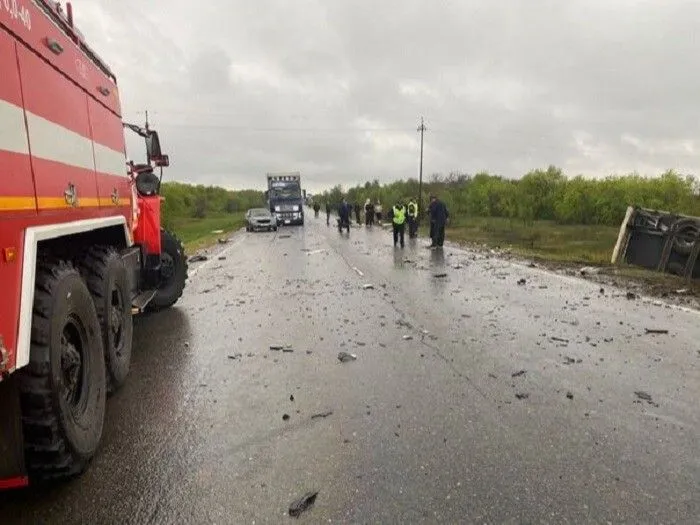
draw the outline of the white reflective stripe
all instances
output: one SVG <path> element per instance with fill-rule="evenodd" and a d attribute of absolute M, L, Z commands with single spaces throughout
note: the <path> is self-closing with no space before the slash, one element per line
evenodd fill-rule
<path fill-rule="evenodd" d="M 119 152 L 95 142 L 94 145 L 94 150 L 95 168 L 97 172 L 125 177 L 127 175 L 126 156 L 124 152 Z"/>
<path fill-rule="evenodd" d="M 27 155 L 29 151 L 23 109 L 4 100 L 0 100 L 0 150 Z"/>
<path fill-rule="evenodd" d="M 92 141 L 64 127 L 29 112 L 26 112 L 32 156 L 90 170 L 95 170 L 93 154 Z"/>
<path fill-rule="evenodd" d="M 124 151 L 119 151 L 93 141 L 60 125 L 27 111 L 5 100 L 0 99 L 0 150 L 24 154 L 29 154 L 30 145 L 32 156 L 43 159 L 58 162 L 63 164 L 120 176 L 126 176 L 126 157 Z M 27 120 L 27 127 L 25 127 L 25 112 Z"/>
<path fill-rule="evenodd" d="M 123 226 L 126 241 L 127 245 L 131 245 L 131 238 L 125 216 L 114 216 L 109 217 L 27 228 L 25 232 L 25 241 L 23 257 L 20 313 L 15 370 L 29 364 L 31 341 L 31 327 L 35 285 L 38 242 L 46 240 L 91 231 L 112 226 Z"/>

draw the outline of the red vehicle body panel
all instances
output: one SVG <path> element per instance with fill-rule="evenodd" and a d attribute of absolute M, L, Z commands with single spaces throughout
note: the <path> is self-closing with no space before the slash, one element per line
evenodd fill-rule
<path fill-rule="evenodd" d="M 0 350 L 4 350 L 8 359 L 1 372 L 14 371 L 16 362 L 21 309 L 23 263 L 27 229 L 39 226 L 60 226 L 79 220 L 124 216 L 129 233 L 133 228 L 135 205 L 131 179 L 127 175 L 125 149 L 120 103 L 115 79 L 109 70 L 84 43 L 79 35 L 55 9 L 52 2 L 17 0 L 10 2 L 0 0 L 0 160 L 0 302 Z M 152 254 L 160 251 L 159 199 L 142 204 L 153 218 L 143 222 L 127 242 L 145 243 Z M 65 197 L 70 188 L 75 188 L 75 202 Z"/>

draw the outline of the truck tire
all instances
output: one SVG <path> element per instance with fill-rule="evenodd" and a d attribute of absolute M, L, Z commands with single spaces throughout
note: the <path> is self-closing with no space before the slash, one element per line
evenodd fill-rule
<path fill-rule="evenodd" d="M 156 294 L 149 305 L 152 310 L 161 310 L 169 307 L 176 303 L 182 295 L 187 277 L 187 273 L 188 267 L 183 245 L 179 239 L 173 234 L 165 230 L 161 230 L 161 281 Z"/>
<path fill-rule="evenodd" d="M 37 264 L 36 283 L 31 332 L 30 363 L 19 372 L 25 453 L 30 477 L 41 480 L 72 477 L 84 470 L 95 453 L 101 439 L 105 413 L 106 383 L 103 346 L 99 322 L 92 297 L 82 277 L 72 264 L 62 261 L 44 261 Z"/>
<path fill-rule="evenodd" d="M 80 263 L 80 269 L 93 298 L 103 337 L 108 395 L 123 385 L 129 372 L 132 349 L 133 326 L 130 284 L 127 269 L 122 258 L 114 248 L 106 246 L 91 247 Z"/>

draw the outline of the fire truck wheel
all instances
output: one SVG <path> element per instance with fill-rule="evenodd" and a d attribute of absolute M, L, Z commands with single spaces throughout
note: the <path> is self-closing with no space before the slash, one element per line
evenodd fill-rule
<path fill-rule="evenodd" d="M 175 235 L 162 229 L 161 231 L 161 282 L 155 295 L 150 304 L 151 309 L 158 310 L 167 308 L 175 304 L 182 295 L 187 277 L 187 261 L 182 243 Z"/>
<path fill-rule="evenodd" d="M 95 246 L 88 250 L 80 264 L 80 269 L 93 298 L 102 331 L 107 379 L 107 393 L 113 392 L 123 385 L 129 372 L 132 349 L 133 322 L 131 308 L 131 295 L 127 269 L 120 255 L 114 248 L 106 246 Z"/>
<path fill-rule="evenodd" d="M 27 465 L 31 476 L 38 479 L 50 479 L 70 477 L 82 472 L 96 451 L 101 438 L 105 413 L 106 383 L 103 346 L 100 327 L 93 300 L 87 287 L 79 273 L 72 264 L 62 261 L 38 262 L 31 334 L 30 364 L 20 371 L 21 401 Z"/>

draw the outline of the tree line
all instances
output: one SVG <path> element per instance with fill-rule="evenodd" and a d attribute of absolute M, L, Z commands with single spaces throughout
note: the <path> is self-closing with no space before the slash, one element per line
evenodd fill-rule
<path fill-rule="evenodd" d="M 234 191 L 214 186 L 194 185 L 175 182 L 162 183 L 161 192 L 165 199 L 163 203 L 163 223 L 166 228 L 171 228 L 173 219 L 188 218 L 203 218 L 216 214 L 243 212 L 250 208 L 266 206 L 263 191 L 245 190 Z"/>
<path fill-rule="evenodd" d="M 423 184 L 423 210 L 427 203 L 429 193 L 436 193 L 449 207 L 454 224 L 467 217 L 502 217 L 530 224 L 536 220 L 548 220 L 563 224 L 608 225 L 619 225 L 629 205 L 677 213 L 700 216 L 700 187 L 694 177 L 681 175 L 671 170 L 658 177 L 645 177 L 635 174 L 594 179 L 581 176 L 568 177 L 557 167 L 551 166 L 544 170 L 533 170 L 519 179 L 510 179 L 484 172 L 473 175 L 455 172 L 447 176 L 436 174 Z M 345 190 L 338 185 L 315 197 L 334 206 L 345 198 L 351 203 L 364 204 L 368 198 L 373 202 L 380 201 L 385 208 L 393 205 L 398 199 L 418 198 L 419 184 L 417 179 L 408 179 L 381 185 L 377 179 Z"/>

